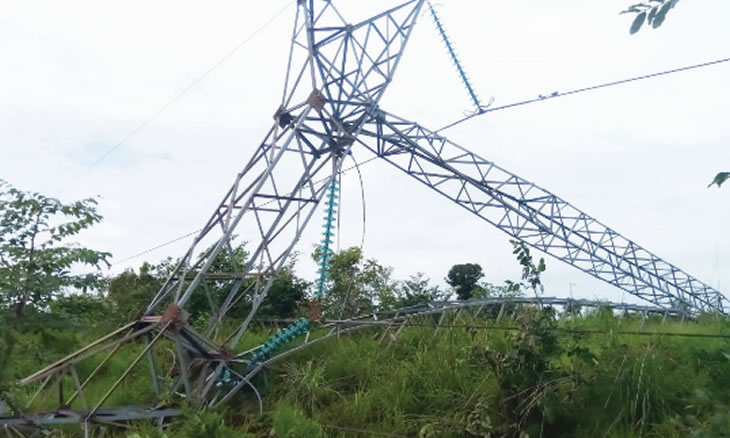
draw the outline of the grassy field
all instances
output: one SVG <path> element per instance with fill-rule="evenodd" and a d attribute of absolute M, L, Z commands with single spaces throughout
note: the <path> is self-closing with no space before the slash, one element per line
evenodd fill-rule
<path fill-rule="evenodd" d="M 434 327 L 436 319 L 420 319 L 397 335 L 376 326 L 353 335 L 325 341 L 272 366 L 254 381 L 263 398 L 263 415 L 253 393 L 242 393 L 221 412 L 187 412 L 184 418 L 173 421 L 163 432 L 143 422 L 126 431 L 109 429 L 105 436 L 154 437 L 424 437 L 730 437 L 730 322 L 709 316 L 686 322 L 657 319 L 642 321 L 637 315 L 620 317 L 607 310 L 580 316 L 555 314 L 552 309 L 526 308 L 499 321 L 465 311 L 445 318 L 442 327 Z M 37 369 L 39 363 L 47 363 L 97 335 L 98 331 L 48 329 L 22 335 L 22 353 L 14 363 L 13 374 L 19 376 Z M 152 396 L 151 388 L 132 379 L 113 395 L 112 404 L 137 403 Z M 98 397 L 141 348 L 139 344 L 111 361 L 107 374 L 110 378 L 90 390 L 90 397 Z M 263 341 L 272 331 L 261 326 L 247 341 L 252 345 Z M 77 436 L 79 428 L 68 428 L 57 436 Z M 94 364 L 90 363 L 78 373 L 86 374 Z M 134 373 L 147 373 L 142 365 Z M 164 362 L 164 348 L 159 360 Z"/>

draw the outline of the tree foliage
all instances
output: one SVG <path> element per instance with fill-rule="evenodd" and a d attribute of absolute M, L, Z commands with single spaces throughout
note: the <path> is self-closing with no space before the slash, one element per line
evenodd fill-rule
<path fill-rule="evenodd" d="M 70 289 L 85 291 L 97 289 L 103 284 L 101 274 L 76 274 L 71 271 L 74 266 L 83 265 L 95 267 L 109 266 L 108 259 L 112 254 L 86 248 L 69 240 L 102 219 L 96 209 L 96 200 L 87 199 L 66 204 L 38 193 L 21 191 L 0 180 L 0 307 L 15 309 L 17 315 L 22 315 L 28 305 L 43 309 L 55 297 Z"/>
<path fill-rule="evenodd" d="M 92 327 L 99 324 L 106 325 L 114 321 L 115 309 L 112 304 L 102 293 L 95 293 L 91 294 L 71 294 L 58 297 L 51 301 L 49 308 L 49 314 L 52 315 L 52 321 L 63 327 Z"/>
<path fill-rule="evenodd" d="M 297 315 L 302 305 L 306 299 L 306 293 L 310 283 L 295 275 L 294 268 L 294 262 L 281 270 L 275 277 L 267 294 L 267 298 L 258 310 L 258 314 L 263 317 L 286 318 L 290 318 Z"/>
<path fill-rule="evenodd" d="M 633 34 L 637 33 L 645 23 L 655 29 L 663 24 L 669 11 L 675 7 L 679 0 L 648 0 L 648 3 L 637 3 L 630 6 L 620 14 L 635 14 L 635 17 L 630 27 L 630 33 Z"/>
<path fill-rule="evenodd" d="M 401 282 L 398 289 L 398 302 L 396 307 L 406 307 L 435 301 L 439 301 L 448 299 L 450 293 L 441 289 L 437 286 L 430 284 L 430 279 L 420 272 L 410 276 L 409 279 Z"/>
<path fill-rule="evenodd" d="M 397 284 L 391 279 L 392 268 L 383 266 L 373 259 L 365 259 L 361 249 L 357 247 L 351 247 L 335 253 L 331 258 L 327 275 L 327 294 L 325 298 L 325 308 L 329 317 L 340 318 L 350 317 L 358 314 L 371 312 L 377 308 L 385 309 L 394 307 L 397 301 Z M 315 260 L 319 260 L 319 249 L 312 255 Z"/>
<path fill-rule="evenodd" d="M 718 188 L 729 179 L 730 179 L 730 172 L 719 172 L 715 177 L 712 182 L 708 185 L 708 188 L 716 184 Z"/>
<path fill-rule="evenodd" d="M 454 290 L 460 300 L 466 300 L 475 295 L 475 291 L 479 288 L 479 281 L 484 275 L 482 268 L 479 264 L 473 263 L 455 264 L 449 271 L 445 280 Z"/>
<path fill-rule="evenodd" d="M 536 265 L 533 260 L 530 250 L 524 242 L 515 240 L 509 240 L 513 247 L 513 253 L 522 267 L 521 283 L 517 283 L 507 280 L 508 290 L 513 292 L 517 292 L 522 288 L 527 288 L 532 289 L 535 295 L 538 296 L 538 290 L 541 295 L 544 291 L 544 287 L 541 280 L 541 275 L 546 269 L 544 258 L 540 258 Z"/>
<path fill-rule="evenodd" d="M 137 271 L 128 269 L 111 279 L 108 293 L 111 300 L 115 303 L 119 317 L 126 321 L 140 314 L 153 299 L 177 264 L 175 260 L 168 258 L 155 265 L 144 262 Z M 274 278 L 266 299 L 258 311 L 258 315 L 266 317 L 288 318 L 296 315 L 302 302 L 305 298 L 309 283 L 294 274 L 294 261 L 280 270 Z M 234 280 L 206 280 L 190 298 L 185 307 L 193 320 L 207 320 L 219 307 L 232 289 Z M 246 262 L 248 254 L 243 243 L 221 251 L 210 268 L 211 272 L 230 273 L 241 272 Z M 251 296 L 245 296 L 227 313 L 228 317 L 242 319 L 251 308 Z M 239 290 L 247 290 L 254 279 L 246 278 Z M 198 271 L 190 271 L 183 288 L 187 286 Z"/>
<path fill-rule="evenodd" d="M 74 323 L 82 323 L 90 319 L 102 320 L 103 307 L 97 297 L 89 298 L 72 294 L 79 291 L 85 292 L 101 288 L 104 283 L 101 274 L 77 274 L 72 271 L 79 266 L 108 267 L 110 254 L 86 248 L 70 240 L 102 219 L 96 210 L 96 203 L 92 198 L 66 204 L 38 193 L 21 191 L 0 179 L 0 392 L 17 370 L 16 363 L 31 353 L 27 345 L 21 345 L 28 336 L 45 336 L 52 332 L 60 333 Z"/>
<path fill-rule="evenodd" d="M 171 263 L 168 261 L 164 261 L 157 265 L 152 265 L 148 262 L 144 262 L 139 269 L 138 273 L 131 269 L 128 269 L 112 278 L 109 283 L 108 296 L 117 307 L 117 315 L 122 321 L 126 321 L 138 314 L 149 304 L 162 285 L 167 274 L 167 267 Z"/>

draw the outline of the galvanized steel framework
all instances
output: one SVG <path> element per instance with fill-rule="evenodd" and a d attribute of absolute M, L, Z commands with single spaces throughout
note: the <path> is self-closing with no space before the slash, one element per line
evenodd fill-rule
<path fill-rule="evenodd" d="M 343 158 L 358 148 L 367 149 L 484 220 L 530 245 L 662 308 L 727 313 L 730 304 L 722 294 L 625 238 L 558 197 L 416 124 L 382 111 L 378 104 L 391 81 L 425 0 L 412 0 L 357 24 L 348 24 L 330 1 L 299 0 L 293 32 L 284 90 L 272 127 L 155 298 L 138 319 L 69 356 L 18 382 L 22 385 L 38 385 L 36 397 L 49 393 L 58 394 L 58 410 L 41 414 L 26 415 L 8 399 L 0 403 L 11 415 L 0 419 L 9 434 L 22 425 L 61 423 L 109 423 L 144 418 L 160 418 L 177 415 L 181 412 L 155 404 L 167 393 L 184 392 L 189 401 L 200 406 L 218 406 L 250 384 L 250 379 L 266 364 L 248 361 L 258 347 L 240 353 L 238 344 L 268 293 L 274 274 L 284 266 L 302 233 L 342 164 Z M 148 364 L 150 384 L 154 397 L 147 406 L 113 406 L 113 394 L 127 378 L 141 379 L 134 367 L 143 359 Z M 86 392 L 113 355 L 124 348 L 133 349 L 137 357 L 99 399 L 87 401 Z M 244 231 L 250 255 L 234 273 L 213 272 L 212 266 L 220 252 L 229 248 L 235 230 Z M 206 295 L 213 318 L 202 333 L 187 324 L 186 306 L 194 295 Z M 164 388 L 159 377 L 163 374 L 153 352 L 162 342 L 174 349 L 176 370 L 172 384 Z M 226 315 L 243 301 L 249 304 L 249 312 L 232 331 L 223 325 Z M 443 312 L 465 304 L 435 303 L 427 309 L 404 309 L 397 317 Z M 211 297 L 207 282 L 228 283 L 229 293 L 219 303 Z M 93 369 L 81 377 L 76 365 L 96 357 Z M 308 335 L 306 341 L 269 360 L 277 360 L 314 342 Z M 361 328 L 335 325 L 326 337 Z M 64 398 L 64 388 L 71 388 L 71 395 Z"/>

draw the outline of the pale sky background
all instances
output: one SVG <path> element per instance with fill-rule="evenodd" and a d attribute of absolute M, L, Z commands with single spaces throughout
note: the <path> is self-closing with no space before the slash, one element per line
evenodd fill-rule
<path fill-rule="evenodd" d="M 121 1 L 68 1 L 0 0 L 0 177 L 20 188 L 58 196 L 65 201 L 96 196 L 105 221 L 81 237 L 83 243 L 112 253 L 117 261 L 200 228 L 265 134 L 280 97 L 294 9 L 293 5 L 201 82 L 88 173 L 72 183 L 77 176 L 284 7 L 291 0 Z M 730 169 L 730 63 L 492 113 L 445 132 L 451 140 L 546 188 L 654 253 L 722 291 L 730 289 L 730 189 L 705 188 L 716 172 Z M 705 0 L 682 1 L 659 29 L 628 35 L 631 17 L 617 15 L 630 0 L 591 2 L 574 0 L 509 2 L 493 0 L 441 0 L 437 9 L 482 100 L 494 97 L 496 105 L 730 56 L 730 3 Z M 396 280 L 421 271 L 441 285 L 451 264 L 469 262 L 482 264 L 488 281 L 497 283 L 520 276 L 506 235 L 385 164 L 377 161 L 362 167 L 367 203 L 366 255 L 394 268 Z M 435 130 L 462 116 L 471 104 L 428 15 L 421 18 L 395 79 L 382 102 L 382 108 Z M 628 295 L 553 259 L 547 258 L 546 295 L 578 297 L 633 301 Z M 362 221 L 359 181 L 353 171 L 343 179 L 342 247 L 360 244 Z M 338 0 L 336 5 L 353 23 L 397 2 Z M 297 274 L 313 280 L 316 268 L 308 258 L 321 226 L 318 214 L 297 248 L 302 254 Z M 113 267 L 112 272 L 184 253 L 192 238 Z"/>

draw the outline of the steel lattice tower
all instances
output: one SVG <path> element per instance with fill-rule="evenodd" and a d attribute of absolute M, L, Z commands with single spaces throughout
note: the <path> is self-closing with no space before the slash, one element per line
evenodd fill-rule
<path fill-rule="evenodd" d="M 37 394 L 58 393 L 59 409 L 41 414 L 23 414 L 21 407 L 0 402 L 0 417 L 4 407 L 13 412 L 0 420 L 0 424 L 17 426 L 59 423 L 104 423 L 180 415 L 180 410 L 160 405 L 166 394 L 184 392 L 188 401 L 197 406 L 217 407 L 245 387 L 252 387 L 250 379 L 267 363 L 313 343 L 309 338 L 267 360 L 253 360 L 261 346 L 242 351 L 239 344 L 267 294 L 276 273 L 286 264 L 297 241 L 341 169 L 343 158 L 357 149 L 365 149 L 508 234 L 591 275 L 647 301 L 661 309 L 726 313 L 730 304 L 722 294 L 631 241 L 546 190 L 457 145 L 437 133 L 381 109 L 379 103 L 393 77 L 426 0 L 411 0 L 357 24 L 349 24 L 331 1 L 299 0 L 282 98 L 275 112 L 272 126 L 161 289 L 137 319 L 63 359 L 18 382 L 22 385 L 38 385 Z M 135 351 L 135 358 L 99 399 L 89 401 L 84 394 L 113 356 L 125 348 Z M 229 249 L 236 230 L 244 230 L 249 256 L 235 272 L 215 272 L 216 256 Z M 131 406 L 115 404 L 113 395 L 127 379 L 147 379 L 151 398 Z M 193 296 L 206 297 L 214 316 L 204 330 L 196 330 L 188 323 L 186 307 Z M 153 352 L 164 345 L 174 351 L 176 372 L 171 386 L 163 386 Z M 378 319 L 447 311 L 463 304 L 435 303 L 426 307 L 413 307 Z M 229 313 L 244 300 L 250 304 L 249 312 L 231 328 Z M 208 283 L 227 284 L 228 294 L 217 303 L 209 294 Z M 90 360 L 96 365 L 83 376 L 78 372 L 77 365 Z M 351 326 L 333 328 L 328 335 L 356 330 L 357 317 Z M 144 360 L 149 370 L 141 373 L 136 365 Z"/>

